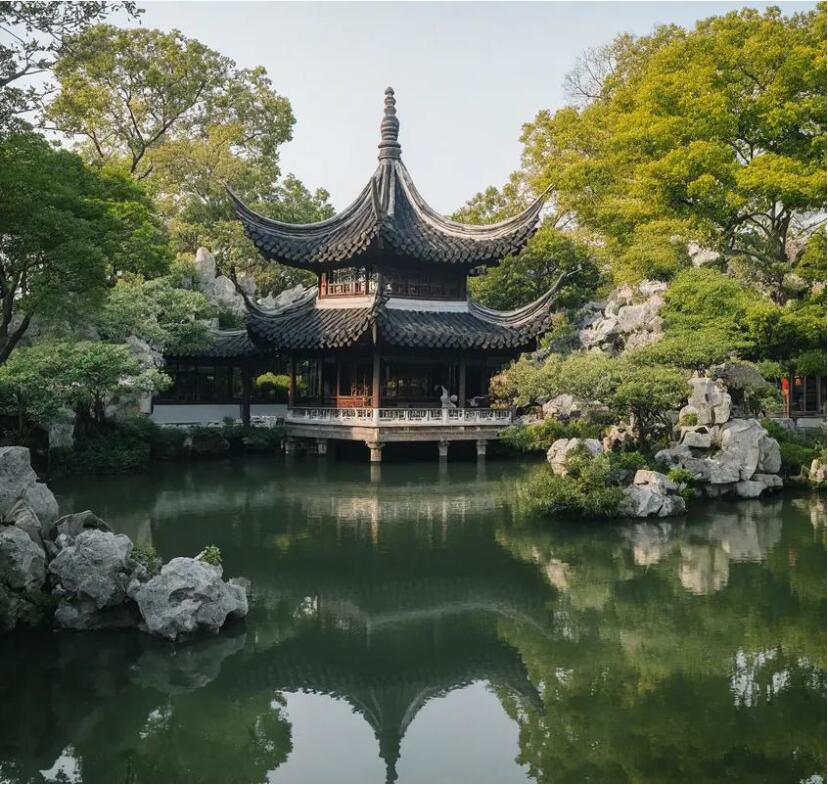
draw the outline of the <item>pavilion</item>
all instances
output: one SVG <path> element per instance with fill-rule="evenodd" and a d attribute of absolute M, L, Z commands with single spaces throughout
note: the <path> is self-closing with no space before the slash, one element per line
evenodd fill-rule
<path fill-rule="evenodd" d="M 229 192 L 245 232 L 265 259 L 315 273 L 318 282 L 282 306 L 270 310 L 248 302 L 247 340 L 236 339 L 249 357 L 281 359 L 290 376 L 286 418 L 288 452 L 293 450 L 296 438 L 316 440 L 319 452 L 326 452 L 328 439 L 361 440 L 370 448 L 372 461 L 381 461 L 382 446 L 389 442 L 436 442 L 443 458 L 451 441 L 477 441 L 478 455 L 485 455 L 486 445 L 512 420 L 511 410 L 488 407 L 488 380 L 521 352 L 536 347 L 538 338 L 549 325 L 558 284 L 534 302 L 508 313 L 485 307 L 468 297 L 467 277 L 520 251 L 536 230 L 545 194 L 512 218 L 488 226 L 457 223 L 435 212 L 422 198 L 401 158 L 394 90 L 386 89 L 377 168 L 357 198 L 337 216 L 312 224 L 289 224 L 264 217 L 246 206 L 235 194 Z"/>

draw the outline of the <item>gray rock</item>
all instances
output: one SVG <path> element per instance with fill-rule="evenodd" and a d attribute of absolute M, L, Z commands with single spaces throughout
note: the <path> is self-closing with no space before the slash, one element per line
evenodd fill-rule
<path fill-rule="evenodd" d="M 663 517 L 682 514 L 686 511 L 686 505 L 682 496 L 659 492 L 658 487 L 645 484 L 634 484 L 624 489 L 624 498 L 619 507 L 619 513 L 636 518 Z"/>
<path fill-rule="evenodd" d="M 818 458 L 814 458 L 809 468 L 809 472 L 808 477 L 810 482 L 817 485 L 825 484 L 826 480 L 826 463 L 824 459 Z"/>
<path fill-rule="evenodd" d="M 692 392 L 688 399 L 688 405 L 681 410 L 680 417 L 692 414 L 696 415 L 699 425 L 706 425 L 723 424 L 730 418 L 731 404 L 731 398 L 721 382 L 705 377 L 694 376 L 687 382 L 692 388 Z"/>
<path fill-rule="evenodd" d="M 29 449 L 21 446 L 0 447 L 0 516 L 4 516 L 20 498 L 26 500 L 35 512 L 42 524 L 49 525 L 58 516 L 58 506 L 54 496 L 45 485 L 37 481 L 37 477 L 31 466 Z"/>
<path fill-rule="evenodd" d="M 0 582 L 12 589 L 31 593 L 39 590 L 44 586 L 46 574 L 44 550 L 22 529 L 15 526 L 5 526 L 0 529 Z"/>
<path fill-rule="evenodd" d="M 127 536 L 94 529 L 87 529 L 78 534 L 73 543 L 63 547 L 49 566 L 49 572 L 55 579 L 61 591 L 68 600 L 91 600 L 98 610 L 117 605 L 125 601 L 133 567 L 130 557 L 133 545 Z"/>
<path fill-rule="evenodd" d="M 19 626 L 34 627 L 41 623 L 43 614 L 42 609 L 28 597 L 12 590 L 0 583 L 0 634 L 10 632 Z"/>
<path fill-rule="evenodd" d="M 679 445 L 663 449 L 656 453 L 655 457 L 656 461 L 672 467 L 677 466 L 683 466 L 684 459 L 693 458 L 692 453 L 688 446 Z"/>
<path fill-rule="evenodd" d="M 27 533 L 34 543 L 43 548 L 43 542 L 41 532 L 41 524 L 36 514 L 30 505 L 25 500 L 21 499 L 16 502 L 6 515 L 5 522 L 21 529 Z"/>
<path fill-rule="evenodd" d="M 581 412 L 582 407 L 575 397 L 569 394 L 561 394 L 541 405 L 544 417 L 554 417 L 566 419 Z"/>
<path fill-rule="evenodd" d="M 737 496 L 741 498 L 749 498 L 747 499 L 757 498 L 762 494 L 766 487 L 763 483 L 753 480 L 743 480 L 736 483 L 735 490 Z"/>
<path fill-rule="evenodd" d="M 781 450 L 777 441 L 766 432 L 759 438 L 759 460 L 757 466 L 757 470 L 763 473 L 776 474 L 781 470 Z"/>
<path fill-rule="evenodd" d="M 688 447 L 698 449 L 708 449 L 712 447 L 713 442 L 709 426 L 700 425 L 702 426 L 686 426 L 681 428 L 681 436 L 680 443 Z"/>
<path fill-rule="evenodd" d="M 55 625 L 60 628 L 81 631 L 112 629 L 125 629 L 136 628 L 140 623 L 140 615 L 134 602 L 128 601 L 109 607 L 99 608 L 94 600 L 84 597 L 64 598 L 60 600 L 54 616 Z"/>
<path fill-rule="evenodd" d="M 673 493 L 678 492 L 678 485 L 664 474 L 654 471 L 643 469 L 639 469 L 636 473 L 633 480 L 633 485 L 646 485 L 653 488 L 662 494 Z"/>
<path fill-rule="evenodd" d="M 565 438 L 561 438 L 552 443 L 547 453 L 547 459 L 554 473 L 560 475 L 566 475 L 566 460 L 570 452 L 580 447 L 584 448 L 593 456 L 599 455 L 602 451 L 602 446 L 600 441 L 596 439 Z"/>
<path fill-rule="evenodd" d="M 632 449 L 636 446 L 637 440 L 633 432 L 631 427 L 624 425 L 614 425 L 608 429 L 602 440 L 602 445 L 604 452 L 617 452 Z"/>
<path fill-rule="evenodd" d="M 739 464 L 741 479 L 747 480 L 757 471 L 762 453 L 760 446 L 760 440 L 768 434 L 755 419 L 734 419 L 724 425 L 721 429 L 721 439 L 722 453 L 730 453 Z M 770 445 L 766 449 L 770 452 Z M 713 457 L 719 458 L 722 454 Z"/>
<path fill-rule="evenodd" d="M 757 473 L 750 480 L 763 484 L 764 490 L 778 489 L 783 487 L 783 480 L 779 475 L 775 474 Z"/>
<path fill-rule="evenodd" d="M 241 586 L 224 583 L 221 568 L 210 565 L 196 559 L 179 557 L 163 566 L 160 573 L 139 587 L 131 586 L 130 590 L 139 608 L 148 632 L 172 640 L 188 637 L 201 632 L 216 634 L 228 618 L 240 618 L 246 616 L 248 608 L 245 590 Z"/>
<path fill-rule="evenodd" d="M 51 539 L 56 540 L 62 535 L 62 542 L 71 542 L 85 530 L 97 530 L 107 532 L 112 531 L 108 524 L 90 510 L 84 511 L 63 516 L 50 527 L 47 536 Z"/>

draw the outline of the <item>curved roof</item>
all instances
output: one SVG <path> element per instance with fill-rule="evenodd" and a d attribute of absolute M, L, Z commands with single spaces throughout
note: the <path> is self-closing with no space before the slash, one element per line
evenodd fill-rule
<path fill-rule="evenodd" d="M 535 231 L 545 194 L 516 216 L 491 225 L 470 225 L 452 221 L 433 210 L 418 192 L 408 171 L 400 159 L 400 146 L 397 140 L 398 127 L 393 89 L 387 88 L 378 167 L 354 202 L 332 218 L 312 224 L 291 224 L 267 218 L 250 209 L 230 190 L 230 196 L 246 232 L 261 253 L 268 259 L 292 266 L 317 271 L 375 261 L 381 250 L 383 260 L 389 256 L 433 264 L 447 264 L 471 267 L 495 264 L 505 256 L 519 251 Z"/>
<path fill-rule="evenodd" d="M 248 329 L 254 342 L 275 349 L 325 349 L 347 347 L 369 339 L 375 324 L 382 343 L 394 346 L 464 349 L 509 350 L 525 347 L 548 327 L 552 314 L 551 308 L 558 288 L 557 284 L 540 298 L 521 309 L 505 312 L 488 309 L 473 301 L 468 300 L 468 310 L 462 312 L 427 309 L 425 302 L 422 310 L 391 308 L 385 296 L 378 295 L 363 305 L 331 308 L 316 307 L 317 289 L 310 286 L 304 296 L 287 307 L 270 311 L 255 309 L 248 313 Z"/>

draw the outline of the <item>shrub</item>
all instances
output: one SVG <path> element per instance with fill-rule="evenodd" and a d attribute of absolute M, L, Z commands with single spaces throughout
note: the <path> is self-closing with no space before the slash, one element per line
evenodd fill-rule
<path fill-rule="evenodd" d="M 218 546 L 214 545 L 206 545 L 196 558 L 208 564 L 215 566 L 221 566 L 222 562 L 222 555 Z"/>
<path fill-rule="evenodd" d="M 698 415 L 694 413 L 688 413 L 683 415 L 679 418 L 678 425 L 681 427 L 690 427 L 698 425 Z"/>
<path fill-rule="evenodd" d="M 151 544 L 134 544 L 132 552 L 132 559 L 141 565 L 152 575 L 157 574 L 161 567 L 162 561 L 155 549 Z"/>
<path fill-rule="evenodd" d="M 609 456 L 610 463 L 613 468 L 633 472 L 643 469 L 650 468 L 649 462 L 641 452 L 637 451 L 611 453 Z"/>
<path fill-rule="evenodd" d="M 524 498 L 529 509 L 540 514 L 552 516 L 566 514 L 581 517 L 610 517 L 616 514 L 624 493 L 621 488 L 610 484 L 611 463 L 607 456 L 592 457 L 586 451 L 574 450 L 567 457 L 567 476 L 556 476 L 548 466 L 541 466 L 527 481 Z"/>
<path fill-rule="evenodd" d="M 68 463 L 62 464 L 65 469 L 74 472 L 86 472 L 101 475 L 111 475 L 144 470 L 148 466 L 151 459 L 151 451 L 149 443 L 127 423 L 107 423 L 90 431 L 76 433 L 74 451 L 63 456 Z"/>
<path fill-rule="evenodd" d="M 822 455 L 824 450 L 824 437 L 821 431 L 813 434 L 797 430 L 789 430 L 773 420 L 763 420 L 762 424 L 771 436 L 780 444 L 783 477 L 792 477 L 808 473 L 812 461 Z"/>
<path fill-rule="evenodd" d="M 603 425 L 582 419 L 563 421 L 550 417 L 536 423 L 511 426 L 504 431 L 501 437 L 504 442 L 515 449 L 526 452 L 546 451 L 554 441 L 560 438 L 599 438 Z"/>

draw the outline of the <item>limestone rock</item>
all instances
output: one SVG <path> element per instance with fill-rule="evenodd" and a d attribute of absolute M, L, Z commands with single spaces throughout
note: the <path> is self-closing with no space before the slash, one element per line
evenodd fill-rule
<path fill-rule="evenodd" d="M 635 448 L 637 441 L 631 427 L 624 425 L 613 425 L 606 432 L 602 440 L 602 444 L 604 452 L 618 452 Z"/>
<path fill-rule="evenodd" d="M 826 483 L 826 463 L 824 459 L 818 458 L 814 458 L 810 466 L 808 477 L 811 483 L 818 485 L 822 485 Z"/>
<path fill-rule="evenodd" d="M 781 450 L 778 442 L 772 437 L 765 432 L 759 439 L 759 459 L 757 467 L 759 471 L 763 473 L 776 474 L 781 470 Z"/>
<path fill-rule="evenodd" d="M 48 525 L 58 517 L 58 506 L 55 497 L 45 485 L 37 481 L 37 477 L 31 466 L 29 449 L 21 446 L 0 447 L 0 516 L 5 516 L 19 499 L 24 499 L 32 508 L 42 524 Z"/>
<path fill-rule="evenodd" d="M 41 526 L 39 519 L 30 504 L 26 501 L 22 499 L 17 501 L 11 509 L 6 515 L 5 522 L 21 529 L 30 537 L 35 544 L 42 548 L 43 544 Z"/>
<path fill-rule="evenodd" d="M 735 490 L 738 497 L 750 499 L 759 497 L 765 489 L 765 487 L 763 483 L 753 480 L 743 480 L 736 483 Z"/>
<path fill-rule="evenodd" d="M 632 485 L 624 489 L 624 498 L 619 508 L 621 514 L 636 518 L 659 517 L 665 517 L 683 514 L 686 510 L 686 504 L 683 498 L 677 494 L 678 485 L 665 475 L 658 472 L 647 470 L 638 470 L 636 474 Z"/>
<path fill-rule="evenodd" d="M 680 418 L 689 415 L 696 415 L 698 425 L 706 425 L 723 424 L 729 420 L 731 408 L 731 397 L 722 384 L 710 378 L 694 376 L 687 382 L 692 388 L 692 392 L 688 399 L 688 405 L 680 411 Z"/>
<path fill-rule="evenodd" d="M 217 633 L 228 618 L 243 618 L 247 613 L 248 608 L 245 590 L 241 586 L 225 583 L 222 579 L 222 569 L 196 559 L 179 557 L 164 565 L 159 574 L 140 586 L 133 586 L 130 590 L 139 608 L 148 632 L 174 641 L 201 632 Z"/>
<path fill-rule="evenodd" d="M 725 424 L 721 430 L 721 440 L 722 452 L 734 454 L 739 461 L 741 480 L 748 480 L 757 470 L 762 452 L 760 448 L 760 440 L 768 434 L 755 419 L 744 420 L 736 419 Z M 766 450 L 770 453 L 769 445 Z"/>
<path fill-rule="evenodd" d="M 86 529 L 76 536 L 73 543 L 63 548 L 49 565 L 49 571 L 57 583 L 59 596 L 63 597 L 61 603 L 79 600 L 84 607 L 91 600 L 97 610 L 116 606 L 127 599 L 127 590 L 134 567 L 130 557 L 133 545 L 129 537 L 97 529 Z"/>
<path fill-rule="evenodd" d="M 710 449 L 713 445 L 712 434 L 709 426 L 703 425 L 698 426 L 685 426 L 681 428 L 681 434 L 680 443 L 688 447 L 698 449 Z"/>
<path fill-rule="evenodd" d="M 109 525 L 90 510 L 71 514 L 61 517 L 49 528 L 47 536 L 54 541 L 62 536 L 62 542 L 73 542 L 78 535 L 87 530 L 97 530 L 105 532 L 111 532 Z"/>
<path fill-rule="evenodd" d="M 18 626 L 35 627 L 42 621 L 42 609 L 28 597 L 12 590 L 0 583 L 0 634 L 11 632 Z"/>
<path fill-rule="evenodd" d="M 55 625 L 60 628 L 81 631 L 112 629 L 125 629 L 136 628 L 140 623 L 140 617 L 137 607 L 134 602 L 123 602 L 111 607 L 99 608 L 94 600 L 84 597 L 77 597 L 70 599 L 62 599 L 59 603 L 54 616 Z"/>
<path fill-rule="evenodd" d="M 567 419 L 572 416 L 579 414 L 581 410 L 581 406 L 574 396 L 569 394 L 561 394 L 541 405 L 544 417 L 554 417 L 562 419 Z"/>
<path fill-rule="evenodd" d="M 558 475 L 566 475 L 566 462 L 568 454 L 577 448 L 583 447 L 593 456 L 599 455 L 602 451 L 602 446 L 600 441 L 596 439 L 565 438 L 561 438 L 552 443 L 547 453 L 547 460 L 551 466 L 554 473 Z"/>
<path fill-rule="evenodd" d="M 45 582 L 46 572 L 44 550 L 30 538 L 24 530 L 15 526 L 5 526 L 0 529 L 0 582 L 11 589 L 30 593 L 40 590 Z"/>
<path fill-rule="evenodd" d="M 669 493 L 674 493 L 678 491 L 678 485 L 672 480 L 664 474 L 654 471 L 643 469 L 638 469 L 633 480 L 633 484 L 638 485 L 647 485 L 655 489 L 660 493 L 664 494 Z"/>

